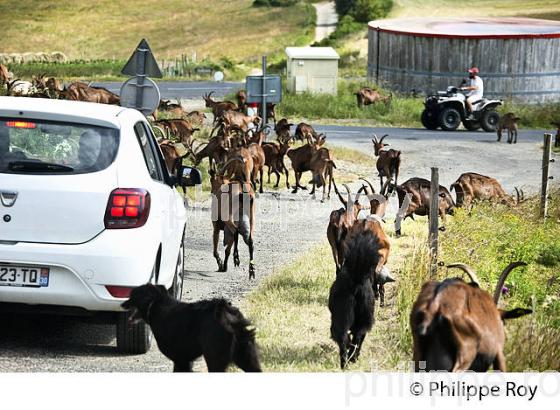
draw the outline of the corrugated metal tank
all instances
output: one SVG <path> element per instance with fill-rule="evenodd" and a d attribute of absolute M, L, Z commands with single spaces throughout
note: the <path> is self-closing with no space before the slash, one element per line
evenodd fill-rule
<path fill-rule="evenodd" d="M 448 85 L 458 85 L 468 76 L 466 70 L 475 64 L 480 70 L 480 77 L 484 80 L 485 97 L 512 99 L 525 102 L 539 102 L 560 101 L 560 22 L 539 19 L 519 18 L 432 19 L 411 18 L 407 19 L 391 19 L 369 22 L 368 78 L 387 88 L 403 92 L 428 92 L 436 90 L 445 90 Z"/>

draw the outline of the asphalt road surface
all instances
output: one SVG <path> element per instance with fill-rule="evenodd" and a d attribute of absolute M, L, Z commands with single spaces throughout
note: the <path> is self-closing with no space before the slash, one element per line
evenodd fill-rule
<path fill-rule="evenodd" d="M 208 81 L 190 82 L 156 82 L 161 94 L 161 98 L 174 100 L 179 99 L 201 99 L 204 94 L 211 91 L 215 91 L 212 97 L 223 98 L 225 95 L 238 90 L 244 88 L 244 83 L 236 82 L 212 82 Z M 110 91 L 119 94 L 122 82 L 102 82 L 100 83 L 93 83 L 94 86 L 101 86 L 106 88 Z"/>
<path fill-rule="evenodd" d="M 402 182 L 411 177 L 422 177 L 430 180 L 431 167 L 439 167 L 440 183 L 448 187 L 464 172 L 475 172 L 493 177 L 499 180 L 507 191 L 511 193 L 515 187 L 522 188 L 526 193 L 540 190 L 541 179 L 543 134 L 552 130 L 519 130 L 518 144 L 506 144 L 504 136 L 499 144 L 495 133 L 459 131 L 452 132 L 432 131 L 421 129 L 331 126 L 317 126 L 315 130 L 327 134 L 327 142 L 359 150 L 373 156 L 373 146 L 371 139 L 374 133 L 379 137 L 388 134 L 384 142 L 390 143 L 389 147 L 401 151 L 401 170 L 398 181 Z M 550 173 L 556 182 L 560 179 L 560 164 L 551 164 Z M 372 179 L 378 180 L 372 167 Z"/>

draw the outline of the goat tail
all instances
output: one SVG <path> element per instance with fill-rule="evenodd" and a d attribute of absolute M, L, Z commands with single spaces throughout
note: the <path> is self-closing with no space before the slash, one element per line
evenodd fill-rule
<path fill-rule="evenodd" d="M 366 230 L 350 238 L 347 242 L 344 253 L 344 261 L 342 269 L 346 271 L 355 281 L 361 281 L 371 276 L 379 261 L 379 240 L 375 234 L 370 230 Z"/>
<path fill-rule="evenodd" d="M 255 330 L 250 321 L 244 317 L 240 310 L 224 299 L 219 299 L 217 303 L 215 314 L 220 323 L 229 333 L 233 334 L 234 339 L 233 354 L 235 363 L 245 371 L 260 372 L 261 370 L 255 338 Z"/>

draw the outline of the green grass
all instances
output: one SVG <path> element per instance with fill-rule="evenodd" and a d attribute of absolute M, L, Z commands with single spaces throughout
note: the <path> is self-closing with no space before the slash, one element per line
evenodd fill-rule
<path fill-rule="evenodd" d="M 359 108 L 354 94 L 361 86 L 367 86 L 379 90 L 382 95 L 389 95 L 389 91 L 380 89 L 373 84 L 364 81 L 344 80 L 339 80 L 337 95 L 314 94 L 310 93 L 296 94 L 284 93 L 283 102 L 277 106 L 278 117 L 301 118 L 323 122 L 337 122 L 335 120 L 352 120 L 370 125 L 404 127 L 422 127 L 420 118 L 423 108 L 424 97 L 411 97 L 393 93 L 393 98 L 389 104 L 379 103 Z M 513 112 L 520 117 L 519 126 L 523 128 L 538 128 L 551 129 L 551 121 L 557 120 L 560 107 L 560 103 L 536 104 L 522 104 L 506 101 L 499 111 L 501 113 Z"/>
<path fill-rule="evenodd" d="M 297 94 L 284 93 L 282 102 L 277 109 L 280 115 L 289 118 L 293 117 L 304 118 L 311 120 L 324 119 L 356 119 L 371 120 L 378 124 L 397 126 L 420 126 L 419 118 L 423 106 L 421 98 L 400 98 L 395 95 L 390 104 L 381 103 L 359 108 L 357 105 L 355 93 L 361 86 L 369 84 L 362 82 L 339 80 L 337 95 L 313 94 L 309 93 Z M 381 91 L 385 95 L 389 94 L 385 91 Z"/>
<path fill-rule="evenodd" d="M 448 220 L 447 231 L 440 236 L 441 245 L 439 259 L 445 263 L 461 262 L 468 263 L 478 272 L 482 287 L 492 292 L 500 272 L 511 261 L 522 260 L 528 263 L 528 267 L 515 270 L 506 281 L 510 293 L 502 297 L 499 306 L 508 309 L 516 307 L 531 307 L 534 314 L 506 322 L 507 341 L 505 351 L 509 371 L 538 370 L 560 370 L 560 279 L 558 272 L 560 265 L 560 247 L 556 242 L 560 234 L 560 226 L 556 220 L 560 210 L 560 191 L 555 191 L 551 203 L 551 218 L 544 222 L 537 218 L 538 200 L 533 198 L 514 209 L 502 205 L 478 204 L 470 214 L 462 210 Z M 334 371 L 338 369 L 338 354 L 336 346 L 329 338 L 330 315 L 327 307 L 328 293 L 334 278 L 334 268 L 328 244 L 323 243 L 305 254 L 293 264 L 273 273 L 248 297 L 244 309 L 255 323 L 265 369 L 275 371 Z M 391 226 L 386 226 L 392 245 L 389 265 L 398 278 L 396 284 L 387 286 L 387 306 L 381 310 L 376 305 L 376 324 L 366 339 L 359 362 L 350 366 L 350 370 L 389 370 L 406 369 L 412 355 L 410 330 L 408 323 L 410 310 L 423 282 L 430 279 L 429 260 L 426 243 L 427 225 L 426 217 L 403 223 L 404 237 L 393 238 Z M 439 279 L 459 275 L 460 271 L 448 271 L 441 267 L 437 275 Z"/>
<path fill-rule="evenodd" d="M 102 0 L 94 2 L 83 0 L 47 0 L 39 2 L 31 0 L 3 0 L 0 4 L 0 24 L 3 28 L 3 38 L 10 40 L 1 42 L 0 53 L 48 52 L 59 51 L 71 59 L 127 59 L 141 39 L 146 38 L 158 59 L 175 57 L 186 53 L 189 57 L 196 51 L 199 60 L 208 57 L 215 59 L 226 56 L 235 60 L 256 59 L 263 53 L 275 53 L 283 50 L 286 45 L 295 45 L 311 41 L 315 16 L 313 6 L 302 1 L 291 7 L 272 8 L 264 7 L 258 8 L 252 7 L 252 0 L 219 0 L 210 2 L 202 0 L 147 0 L 140 2 L 117 0 Z"/>

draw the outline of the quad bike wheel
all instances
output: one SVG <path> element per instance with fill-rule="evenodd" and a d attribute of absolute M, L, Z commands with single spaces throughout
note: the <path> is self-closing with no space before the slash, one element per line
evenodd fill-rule
<path fill-rule="evenodd" d="M 438 125 L 437 117 L 434 111 L 429 110 L 425 109 L 422 113 L 421 118 L 422 125 L 427 129 L 429 130 L 433 130 L 437 129 Z"/>
<path fill-rule="evenodd" d="M 499 114 L 495 111 L 487 111 L 483 113 L 481 120 L 481 125 L 483 129 L 487 132 L 495 132 L 497 128 L 500 119 Z"/>
<path fill-rule="evenodd" d="M 457 109 L 450 107 L 445 107 L 441 112 L 439 118 L 439 124 L 442 130 L 449 131 L 453 131 L 457 129 L 461 122 L 461 115 Z"/>

